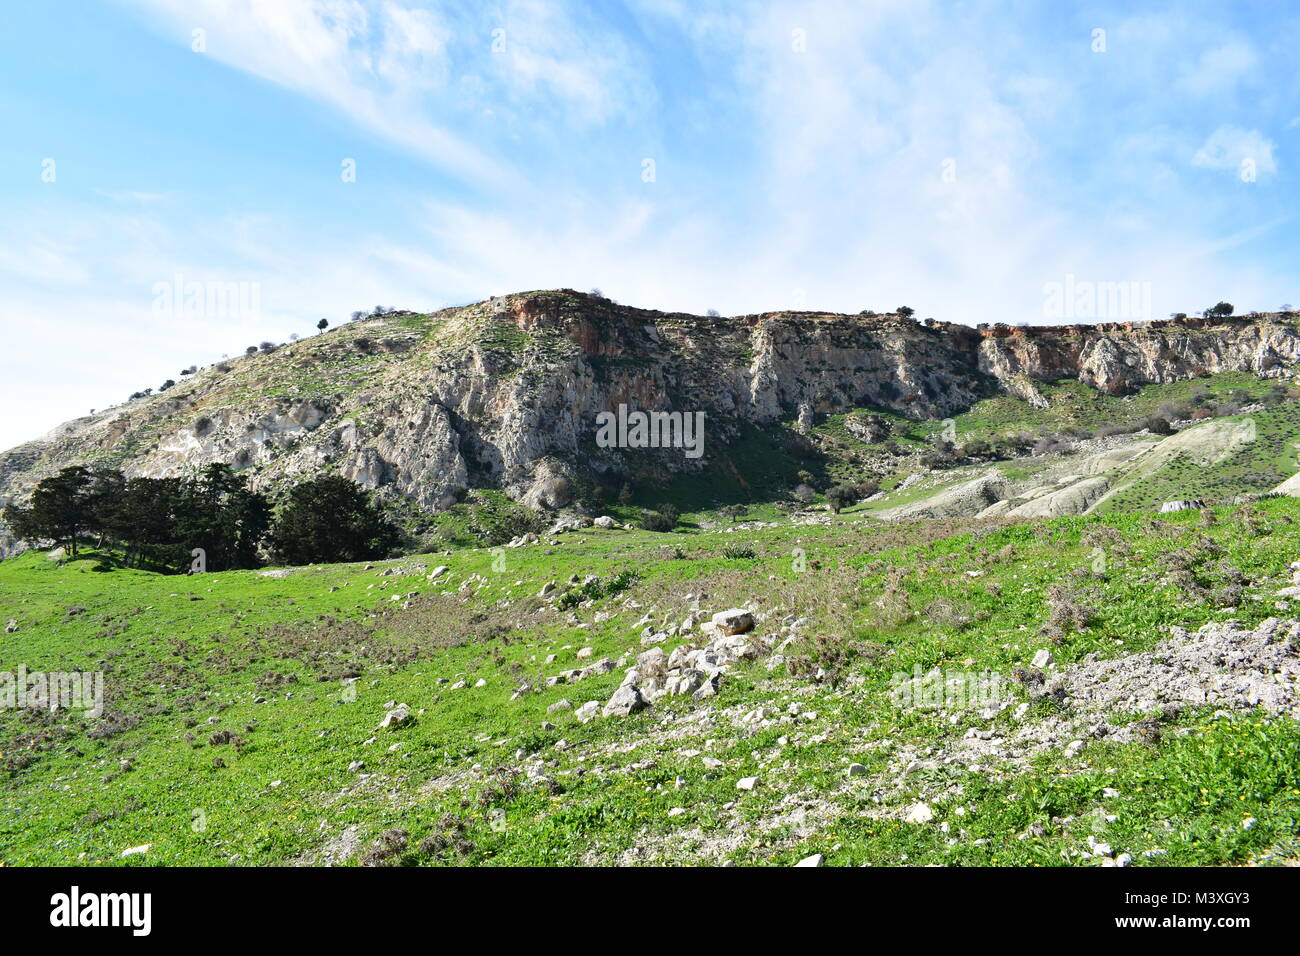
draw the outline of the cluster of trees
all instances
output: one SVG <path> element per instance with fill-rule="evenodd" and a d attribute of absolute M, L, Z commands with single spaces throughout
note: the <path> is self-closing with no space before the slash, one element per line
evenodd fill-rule
<path fill-rule="evenodd" d="M 350 321 L 356 322 L 368 318 L 383 315 L 396 310 L 394 307 L 388 307 L 381 305 L 377 305 L 371 310 L 359 310 L 353 311 L 350 315 Z"/>
<path fill-rule="evenodd" d="M 203 552 L 200 570 L 217 571 L 258 567 L 268 555 L 289 564 L 369 560 L 388 556 L 400 544 L 401 532 L 356 484 L 336 475 L 302 482 L 290 490 L 276 515 L 268 497 L 249 488 L 245 477 L 223 464 L 213 464 L 194 476 L 179 478 L 127 478 L 115 470 L 69 467 L 39 483 L 26 506 L 8 505 L 2 516 L 16 536 L 35 542 L 52 542 L 76 556 L 83 542 L 95 541 L 96 547 L 121 551 L 125 565 L 177 572 L 195 568 L 191 559 L 196 548 Z"/>

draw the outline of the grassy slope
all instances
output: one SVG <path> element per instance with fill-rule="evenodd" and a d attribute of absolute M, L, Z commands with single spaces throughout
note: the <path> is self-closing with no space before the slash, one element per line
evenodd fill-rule
<path fill-rule="evenodd" d="M 122 849 L 150 842 L 150 853 L 129 863 L 246 864 L 314 860 L 349 827 L 357 827 L 363 849 L 393 826 L 411 833 L 405 862 L 554 863 L 615 860 L 635 846 L 644 858 L 697 863 L 701 843 L 740 863 L 788 863 L 820 851 L 833 863 L 1071 864 L 1089 831 L 1135 854 L 1157 846 L 1176 864 L 1237 862 L 1295 840 L 1300 795 L 1290 771 L 1300 758 L 1295 722 L 1188 712 L 1156 748 L 1092 743 L 1082 756 L 1045 755 L 1024 775 L 946 767 L 895 780 L 886 769 L 898 747 L 954 741 L 983 720 L 896 709 L 885 696 L 890 674 L 920 665 L 1008 671 L 1049 643 L 1035 633 L 1047 617 L 1046 588 L 1067 581 L 1101 611 L 1098 621 L 1052 650 L 1066 664 L 1094 650 L 1106 657 L 1151 647 L 1164 624 L 1192 625 L 1229 616 L 1212 601 L 1189 600 L 1157 571 L 1157 558 L 1208 534 L 1261 595 L 1270 595 L 1300 548 L 1300 501 L 1260 503 L 1252 532 L 1223 510 L 1215 527 L 1198 528 L 1198 516 L 1078 518 L 994 529 L 952 522 L 880 527 L 845 516 L 829 527 L 792 526 L 726 534 L 597 532 L 566 536 L 563 546 L 507 550 L 502 573 L 488 551 L 296 570 L 281 579 L 244 572 L 173 578 L 126 570 L 96 573 L 89 558 L 59 565 L 36 553 L 0 563 L 0 619 L 17 618 L 20 631 L 0 637 L 0 666 L 53 670 L 105 668 L 116 734 L 68 713 L 47 717 L 0 711 L 0 860 L 6 863 L 119 863 Z M 843 666 L 852 679 L 836 689 L 754 667 L 729 675 L 714 703 L 662 702 L 643 714 L 579 725 L 570 714 L 547 715 L 551 702 L 608 699 L 622 671 L 510 700 L 515 685 L 573 667 L 580 646 L 610 657 L 641 649 L 634 626 L 649 605 L 680 620 L 687 592 L 704 589 L 713 610 L 747 599 L 814 617 L 813 633 L 864 651 Z M 642 576 L 627 593 L 578 611 L 585 628 L 574 628 L 530 598 L 545 581 L 632 568 Z M 845 780 L 849 760 L 902 788 L 884 797 L 886 810 L 926 795 L 936 808 L 936 826 L 916 826 L 883 816 L 871 790 Z M 1104 579 L 1073 574 L 1090 566 L 1093 544 L 1080 536 L 1103 521 L 1123 537 Z M 810 712 L 756 733 L 737 725 L 734 716 L 764 706 L 783 714 L 794 700 Z M 374 730 L 390 699 L 423 711 L 415 725 L 393 733 Z M 1231 616 L 1250 623 L 1274 613 L 1272 601 L 1245 598 Z M 552 784 L 509 779 L 508 770 L 539 757 Z M 1224 583 L 1226 571 L 1207 559 L 1195 571 L 1210 591 Z M 876 605 L 892 568 L 901 579 L 901 601 Z M 485 579 L 473 598 L 442 595 L 475 573 Z M 753 561 L 721 558 L 722 547 L 744 541 L 758 552 Z M 208 745 L 209 734 L 227 728 L 246 740 L 245 746 Z M 438 833 L 460 843 L 460 850 L 415 846 Z M 347 701 L 339 677 L 358 671 L 356 700 Z M 1035 820 L 1049 827 L 1044 838 L 1015 839 Z M 753 774 L 763 781 L 754 792 L 737 792 L 735 780 Z M 422 570 L 443 563 L 453 570 L 434 584 Z M 800 575 L 791 555 L 805 549 L 812 569 Z M 389 597 L 419 592 L 406 610 Z M 711 771 L 693 750 L 725 761 Z M 363 759 L 368 779 L 347 769 Z"/>

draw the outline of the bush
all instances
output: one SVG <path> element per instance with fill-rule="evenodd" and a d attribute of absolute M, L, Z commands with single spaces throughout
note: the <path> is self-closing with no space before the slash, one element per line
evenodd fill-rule
<path fill-rule="evenodd" d="M 842 510 L 857 503 L 857 492 L 855 487 L 847 484 L 838 484 L 827 490 L 826 499 L 831 511 L 837 514 Z"/>
<path fill-rule="evenodd" d="M 1145 424 L 1146 429 L 1155 435 L 1169 435 L 1173 433 L 1173 429 L 1169 421 L 1165 418 L 1158 415 L 1146 419 Z"/>
<path fill-rule="evenodd" d="M 757 556 L 753 548 L 747 545 L 729 545 L 723 549 L 722 554 L 724 558 L 731 559 L 752 559 Z"/>
<path fill-rule="evenodd" d="M 680 514 L 677 508 L 670 504 L 663 504 L 653 511 L 647 511 L 643 512 L 640 524 L 644 530 L 659 532 L 670 532 L 676 528 Z"/>
<path fill-rule="evenodd" d="M 529 533 L 540 533 L 546 526 L 541 515 L 531 509 L 512 500 L 500 493 L 481 493 L 476 493 L 471 507 L 470 524 L 471 533 L 486 546 L 490 547 L 505 544 L 517 537 Z"/>

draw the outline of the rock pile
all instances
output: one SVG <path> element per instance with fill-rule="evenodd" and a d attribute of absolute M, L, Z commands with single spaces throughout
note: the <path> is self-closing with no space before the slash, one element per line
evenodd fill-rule
<path fill-rule="evenodd" d="M 625 716 L 644 708 L 662 696 L 690 696 L 697 701 L 716 695 L 723 675 L 738 661 L 759 659 L 772 651 L 769 641 L 754 632 L 759 615 L 743 607 L 717 612 L 698 626 L 701 642 L 694 646 L 682 644 L 667 654 L 660 646 L 653 646 L 637 655 L 635 664 L 627 669 L 623 682 L 603 709 L 604 716 Z M 673 626 L 676 632 L 693 630 L 696 615 L 691 614 L 681 627 Z M 666 632 L 652 632 L 650 637 L 662 640 L 668 636 Z"/>

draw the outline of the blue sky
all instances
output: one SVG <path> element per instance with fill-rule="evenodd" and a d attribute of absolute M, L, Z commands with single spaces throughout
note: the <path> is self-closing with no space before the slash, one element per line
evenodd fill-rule
<path fill-rule="evenodd" d="M 1155 317 L 1230 300 L 1242 311 L 1299 302 L 1296 148 L 1300 143 L 1300 10 L 1290 3 L 1097 4 L 869 2 L 417 2 L 413 0 L 77 0 L 9 6 L 0 45 L 0 331 L 0 448 L 33 438 L 65 420 L 265 339 L 280 341 L 377 304 L 427 309 L 535 287 L 600 288 L 619 301 L 656 308 L 739 313 L 787 308 L 884 311 L 908 303 L 921 315 L 962 322 L 1046 322 L 1049 283 L 1144 283 Z M 158 304 L 176 282 L 256 288 L 256 306 L 169 313 Z"/>

